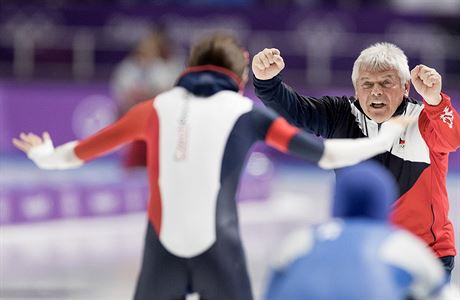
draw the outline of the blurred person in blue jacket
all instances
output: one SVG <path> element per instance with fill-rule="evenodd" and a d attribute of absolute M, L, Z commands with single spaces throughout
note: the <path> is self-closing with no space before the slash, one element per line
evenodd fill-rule
<path fill-rule="evenodd" d="M 335 219 L 320 225 L 300 230 L 290 235 L 282 245 L 273 262 L 273 270 L 265 296 L 265 300 L 293 300 L 308 299 L 323 300 L 390 299 L 394 300 L 413 299 L 457 299 L 454 294 L 458 295 L 458 291 L 447 284 L 447 277 L 440 262 L 421 240 L 407 231 L 396 227 L 388 222 L 392 201 L 396 195 L 395 181 L 383 167 L 372 161 L 342 170 L 337 177 L 333 207 L 333 215 Z"/>

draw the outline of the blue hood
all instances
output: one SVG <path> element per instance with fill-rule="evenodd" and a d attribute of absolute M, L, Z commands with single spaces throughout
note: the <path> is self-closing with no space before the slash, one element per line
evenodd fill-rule
<path fill-rule="evenodd" d="M 392 204 L 397 196 L 396 182 L 387 170 L 376 162 L 369 161 L 358 165 L 341 170 L 337 175 L 335 193 L 333 207 L 333 216 L 341 218 L 366 218 L 381 221 L 387 221 L 388 219 Z"/>

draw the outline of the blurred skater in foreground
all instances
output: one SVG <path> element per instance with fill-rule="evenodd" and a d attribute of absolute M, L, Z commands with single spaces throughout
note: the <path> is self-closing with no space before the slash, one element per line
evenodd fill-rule
<path fill-rule="evenodd" d="M 367 162 L 343 170 L 337 180 L 333 205 L 333 215 L 335 219 L 320 225 L 300 230 L 288 237 L 276 255 L 273 264 L 273 273 L 266 292 L 266 300 L 299 300 L 304 299 L 327 300 L 353 300 L 360 299 L 373 300 L 390 299 L 394 300 L 423 299 L 441 300 L 459 299 L 458 291 L 447 284 L 447 276 L 443 270 L 441 263 L 419 238 L 407 231 L 396 227 L 388 222 L 392 202 L 397 193 L 394 179 L 383 167 L 373 162 Z"/>

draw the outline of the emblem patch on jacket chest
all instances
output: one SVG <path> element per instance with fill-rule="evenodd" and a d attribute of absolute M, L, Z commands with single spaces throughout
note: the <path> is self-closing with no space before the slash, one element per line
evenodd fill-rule
<path fill-rule="evenodd" d="M 443 111 L 443 114 L 440 115 L 440 119 L 450 127 L 448 128 L 453 128 L 453 121 L 454 117 L 453 114 L 453 110 L 449 110 L 449 107 L 446 106 Z"/>

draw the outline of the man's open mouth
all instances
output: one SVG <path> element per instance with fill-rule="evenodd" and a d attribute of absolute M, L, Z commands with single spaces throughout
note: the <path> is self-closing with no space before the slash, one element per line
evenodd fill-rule
<path fill-rule="evenodd" d="M 384 108 L 382 107 L 386 106 L 386 104 L 382 102 L 373 102 L 369 105 L 373 108 L 379 109 L 380 108 Z"/>

